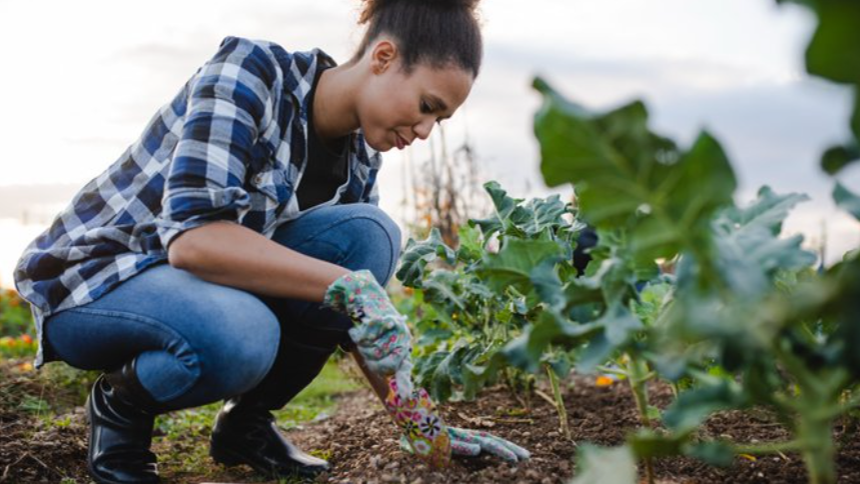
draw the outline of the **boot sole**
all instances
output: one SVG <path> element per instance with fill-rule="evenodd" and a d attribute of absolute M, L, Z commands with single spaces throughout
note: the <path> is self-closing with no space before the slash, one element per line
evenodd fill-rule
<path fill-rule="evenodd" d="M 299 477 L 305 477 L 312 478 L 330 469 L 314 469 L 298 466 L 287 473 L 275 472 L 272 467 L 264 464 L 260 464 L 244 457 L 239 453 L 226 449 L 210 446 L 210 450 L 209 454 L 215 462 L 224 465 L 228 467 L 232 467 L 244 464 L 249 466 L 255 471 L 270 478 Z"/>

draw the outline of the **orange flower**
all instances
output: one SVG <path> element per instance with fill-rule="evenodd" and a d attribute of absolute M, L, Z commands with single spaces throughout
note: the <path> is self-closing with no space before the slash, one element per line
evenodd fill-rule
<path fill-rule="evenodd" d="M 595 383 L 597 387 L 606 387 L 611 386 L 614 382 L 614 381 L 611 377 L 603 375 L 596 377 Z"/>
<path fill-rule="evenodd" d="M 14 339 L 10 337 L 6 336 L 1 338 L 0 339 L 0 347 L 9 347 L 11 348 L 14 344 Z"/>
<path fill-rule="evenodd" d="M 30 343 L 31 345 L 33 341 L 31 336 L 27 334 L 23 334 L 20 338 L 22 342 L 23 342 L 29 345 Z"/>

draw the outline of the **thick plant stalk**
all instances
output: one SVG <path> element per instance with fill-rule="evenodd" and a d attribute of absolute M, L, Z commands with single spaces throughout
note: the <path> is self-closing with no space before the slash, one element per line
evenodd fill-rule
<path fill-rule="evenodd" d="M 809 482 L 813 484 L 832 484 L 836 482 L 835 458 L 836 449 L 832 436 L 834 422 L 837 417 L 845 412 L 846 408 L 840 401 L 841 394 L 851 381 L 851 375 L 843 368 L 815 373 L 805 366 L 800 359 L 787 350 L 788 343 L 783 343 L 775 347 L 775 353 L 783 365 L 794 377 L 799 390 L 797 397 L 792 401 L 780 405 L 783 411 L 787 410 L 796 412 L 794 430 L 796 439 L 802 446 L 801 452 L 809 477 Z"/>
<path fill-rule="evenodd" d="M 835 449 L 832 437 L 833 423 L 832 419 L 806 418 L 801 416 L 797 429 L 798 438 L 805 444 L 802 454 L 811 484 L 833 484 L 837 482 L 834 463 Z"/>
<path fill-rule="evenodd" d="M 651 422 L 648 413 L 649 399 L 646 384 L 651 375 L 647 363 L 627 355 L 628 364 L 626 370 L 629 382 L 637 407 L 643 427 L 649 427 Z"/>
<path fill-rule="evenodd" d="M 555 405 L 559 420 L 560 429 L 562 433 L 567 440 L 571 440 L 572 438 L 568 422 L 568 418 L 560 388 L 558 377 L 552 369 L 550 365 L 545 366 L 550 382 L 552 388 Z"/>
<path fill-rule="evenodd" d="M 646 362 L 638 360 L 627 354 L 628 363 L 627 368 L 628 380 L 640 417 L 643 427 L 650 428 L 651 422 L 648 412 L 649 401 L 646 383 L 650 376 L 650 372 Z M 647 483 L 654 484 L 654 474 L 652 461 L 649 456 L 644 459 Z"/>

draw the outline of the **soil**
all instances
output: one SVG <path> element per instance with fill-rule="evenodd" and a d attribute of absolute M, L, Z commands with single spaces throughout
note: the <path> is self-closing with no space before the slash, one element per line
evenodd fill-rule
<path fill-rule="evenodd" d="M 331 417 L 284 433 L 301 448 L 327 457 L 333 468 L 315 482 L 438 484 L 464 483 L 565 483 L 574 475 L 574 456 L 578 444 L 588 442 L 609 446 L 621 444 L 627 432 L 638 427 L 638 419 L 630 392 L 626 385 L 617 383 L 608 387 L 597 387 L 590 378 L 574 377 L 564 396 L 573 440 L 567 442 L 558 431 L 558 419 L 553 407 L 543 399 L 534 397 L 531 412 L 511 416 L 509 410 L 522 407 L 505 388 L 499 387 L 488 389 L 475 402 L 448 402 L 439 408 L 448 425 L 483 429 L 522 445 L 532 452 L 531 460 L 513 466 L 491 457 L 455 458 L 451 467 L 443 472 L 430 470 L 399 448 L 394 427 L 371 392 L 364 389 L 339 396 L 338 410 Z M 87 429 L 82 407 L 76 407 L 51 423 L 44 423 L 30 412 L 11 413 L 0 404 L 0 483 L 60 482 L 65 477 L 79 483 L 90 482 L 85 469 Z M 688 458 L 670 458 L 656 461 L 654 467 L 659 483 L 807 483 L 802 461 L 798 455 L 786 454 L 753 458 L 737 457 L 729 468 L 716 468 Z M 760 410 L 748 412 L 723 412 L 712 417 L 701 431 L 705 437 L 724 436 L 739 442 L 763 442 L 785 440 L 789 434 L 767 413 Z M 210 462 L 197 476 L 182 473 L 176 464 L 162 459 L 159 464 L 164 482 L 186 483 L 215 482 L 265 482 L 246 467 L 225 468 Z M 841 426 L 837 426 L 834 437 L 842 441 L 837 460 L 839 482 L 860 482 L 860 440 L 853 434 L 847 439 Z M 206 433 L 173 442 L 157 437 L 154 449 L 158 455 L 171 455 L 199 446 L 207 446 Z M 668 388 L 656 384 L 651 389 L 652 403 L 662 408 L 672 400 Z M 30 384 L 25 377 L 0 380 L 0 392 L 9 392 L 18 386 Z"/>

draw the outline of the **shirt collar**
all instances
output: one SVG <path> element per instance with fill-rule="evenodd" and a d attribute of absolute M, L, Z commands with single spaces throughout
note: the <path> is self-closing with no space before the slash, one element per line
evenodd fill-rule
<path fill-rule="evenodd" d="M 321 49 L 315 48 L 309 51 L 303 51 L 288 53 L 282 49 L 277 49 L 276 54 L 283 67 L 285 77 L 284 88 L 292 98 L 295 105 L 300 107 L 298 111 L 299 120 L 307 141 L 308 118 L 307 113 L 310 100 L 310 93 L 317 70 L 322 66 L 332 67 L 337 66 L 336 61 Z M 359 127 L 353 134 L 350 150 L 351 155 L 356 157 L 361 164 L 373 167 L 379 167 L 381 163 L 381 154 L 367 144 L 362 131 Z"/>

